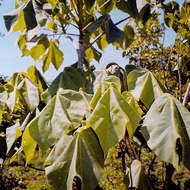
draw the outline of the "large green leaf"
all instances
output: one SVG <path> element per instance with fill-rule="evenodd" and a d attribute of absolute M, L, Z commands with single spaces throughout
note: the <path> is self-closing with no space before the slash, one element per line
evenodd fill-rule
<path fill-rule="evenodd" d="M 157 98 L 151 107 L 146 116 L 143 125 L 149 137 L 148 142 L 149 147 L 164 161 L 171 163 L 177 169 L 180 163 L 181 163 L 190 170 L 190 161 L 189 163 L 190 153 L 189 149 L 190 145 L 190 114 L 188 110 L 176 99 L 172 96 L 168 94 L 164 94 L 161 97 Z"/>
<path fill-rule="evenodd" d="M 6 135 L 7 149 L 7 153 L 9 152 L 15 141 L 21 134 L 20 128 L 21 128 L 20 124 L 18 123 L 20 122 L 17 123 L 14 125 L 6 129 Z"/>
<path fill-rule="evenodd" d="M 35 141 L 39 144 L 42 149 L 46 149 L 55 144 L 63 134 L 65 132 L 70 132 L 76 129 L 80 126 L 83 119 L 85 118 L 87 110 L 89 110 L 88 106 L 88 102 L 90 98 L 90 95 L 86 94 L 82 91 L 78 92 L 71 90 L 66 90 L 60 89 L 57 94 L 57 95 L 52 98 L 36 118 L 29 123 L 28 127 L 30 134 Z"/>
<path fill-rule="evenodd" d="M 130 92 L 138 101 L 141 100 L 148 109 L 156 98 L 163 94 L 163 88 L 161 85 L 150 71 L 137 69 L 139 70 L 134 70 L 129 73 L 127 78 L 128 88 L 128 89 Z"/>
<path fill-rule="evenodd" d="M 42 97 L 46 102 L 54 96 L 60 88 L 67 89 L 75 90 L 77 91 L 81 88 L 84 90 L 86 90 L 85 87 L 86 80 L 84 74 L 79 69 L 72 67 L 68 67 L 64 68 L 63 72 L 60 73 L 51 84 L 47 90 L 42 94 Z"/>
<path fill-rule="evenodd" d="M 128 104 L 121 95 L 119 91 L 114 87 L 110 86 L 104 93 L 98 102 L 88 121 L 87 122 L 93 129 L 96 133 L 100 141 L 100 143 L 104 151 L 105 156 L 106 158 L 108 150 L 121 140 L 125 135 L 127 129 L 129 136 L 132 136 L 136 129 L 141 118 L 137 112 L 128 105 Z"/>
<path fill-rule="evenodd" d="M 97 92 L 96 91 L 99 87 L 100 85 L 105 79 L 108 75 L 105 69 L 101 69 L 103 70 L 96 70 L 93 72 L 94 76 L 93 87 L 93 92 Z"/>
<path fill-rule="evenodd" d="M 53 163 L 53 164 L 46 168 L 46 172 L 48 179 L 49 183 L 53 186 L 55 190 L 72 190 L 73 181 L 74 177 L 78 177 L 81 181 L 81 190 L 94 190 L 98 184 L 98 182 L 102 174 L 103 166 L 104 163 L 103 152 L 101 148 L 97 137 L 90 127 L 73 137 L 71 137 L 64 135 L 62 139 L 56 144 L 46 162 Z"/>

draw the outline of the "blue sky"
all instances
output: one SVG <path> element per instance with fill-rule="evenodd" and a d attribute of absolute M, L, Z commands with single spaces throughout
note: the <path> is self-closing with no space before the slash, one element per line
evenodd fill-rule
<path fill-rule="evenodd" d="M 42 64 L 36 63 L 29 57 L 21 57 L 21 53 L 17 46 L 16 42 L 18 37 L 18 33 L 13 33 L 15 34 L 6 35 L 2 38 L 0 38 L 0 75 L 10 76 L 15 72 L 21 72 L 25 71 L 27 67 L 31 65 L 36 65 L 40 71 L 41 69 L 41 65 Z M 69 65 L 75 63 L 77 59 L 75 51 L 72 44 L 69 39 L 65 39 L 62 43 L 62 47 L 64 54 L 64 62 L 58 71 L 57 71 L 51 66 L 49 70 L 46 72 L 44 74 L 47 80 L 51 80 L 61 71 L 62 71 L 64 67 Z M 115 62 L 121 65 L 121 66 L 127 64 L 127 60 L 123 58 L 122 57 L 122 53 L 121 51 L 117 51 L 110 45 L 104 52 L 103 56 L 101 59 L 100 63 L 95 63 L 95 66 L 99 68 L 103 67 L 107 64 L 111 62 Z M 4 0 L 4 1 L 0 7 L 0 32 L 6 33 L 2 15 L 14 9 L 14 1 L 12 0 Z M 169 28 L 166 32 L 165 44 L 170 44 L 174 41 L 175 37 L 175 33 L 171 30 Z M 114 20 L 117 21 L 123 16 L 121 15 L 118 14 L 114 15 Z M 178 0 L 179 3 L 183 2 L 183 0 Z"/>

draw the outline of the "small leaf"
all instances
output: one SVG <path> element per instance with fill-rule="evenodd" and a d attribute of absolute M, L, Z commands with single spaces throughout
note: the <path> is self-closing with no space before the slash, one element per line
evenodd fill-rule
<path fill-rule="evenodd" d="M 50 44 L 47 52 L 48 53 L 43 56 L 43 71 L 47 71 L 49 68 L 51 62 L 57 70 L 58 68 L 59 70 L 59 68 L 63 62 L 64 58 L 63 57 L 63 52 L 60 50 L 58 46 L 58 42 L 53 40 L 52 41 L 51 39 Z"/>
<path fill-rule="evenodd" d="M 141 190 L 152 190 L 151 184 L 150 183 L 148 179 L 148 176 L 146 176 L 144 170 L 140 161 L 138 160 L 133 160 L 133 161 L 130 167 L 129 172 L 131 174 L 127 174 L 129 175 L 129 179 L 130 183 L 128 188 L 130 189 Z"/>
<path fill-rule="evenodd" d="M 102 54 L 94 48 L 92 47 L 90 48 L 88 48 L 85 52 L 85 58 L 90 61 L 94 59 L 98 62 L 100 61 Z"/>

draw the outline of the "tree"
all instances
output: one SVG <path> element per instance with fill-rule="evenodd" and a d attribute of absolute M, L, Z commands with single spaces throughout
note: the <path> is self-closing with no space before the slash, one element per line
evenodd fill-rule
<path fill-rule="evenodd" d="M 34 60 L 43 60 L 43 70 L 47 71 L 51 62 L 57 69 L 63 63 L 63 53 L 60 49 L 59 36 L 66 35 L 72 40 L 72 36 L 78 36 L 78 63 L 64 69 L 53 82 L 49 85 L 35 67 L 30 67 L 25 73 L 15 73 L 7 84 L 1 85 L 0 101 L 2 109 L 11 114 L 22 113 L 19 120 L 15 121 L 13 126 L 6 128 L 6 137 L 7 145 L 4 155 L 14 156 L 23 151 L 26 157 L 26 164 L 30 163 L 36 152 L 40 149 L 48 154 L 44 166 L 49 183 L 56 189 L 87 189 L 92 190 L 97 188 L 103 173 L 105 160 L 110 154 L 110 149 L 119 145 L 118 157 L 122 168 L 124 182 L 123 189 L 151 189 L 156 187 L 150 174 L 154 168 L 158 173 L 162 172 L 156 166 L 162 164 L 163 177 L 158 188 L 163 189 L 185 189 L 189 181 L 183 183 L 178 179 L 173 179 L 176 183 L 172 183 L 172 176 L 177 170 L 189 171 L 190 167 L 188 159 L 190 155 L 189 148 L 190 142 L 189 119 L 190 113 L 177 99 L 167 92 L 166 86 L 162 85 L 150 70 L 161 72 L 160 67 L 164 68 L 170 64 L 163 59 L 163 67 L 156 62 L 147 64 L 137 57 L 137 65 L 127 65 L 125 70 L 115 63 L 109 64 L 104 71 L 95 71 L 90 65 L 89 60 L 93 59 L 100 60 L 100 51 L 104 49 L 108 43 L 124 50 L 124 55 L 133 55 L 134 49 L 126 49 L 136 47 L 138 39 L 144 38 L 144 44 L 153 44 L 154 51 L 146 46 L 142 46 L 141 55 L 143 54 L 147 61 L 146 52 L 150 50 L 164 55 L 167 50 L 161 43 L 157 44 L 163 31 L 155 17 L 156 13 L 154 8 L 161 5 L 165 11 L 166 19 L 171 19 L 171 15 L 176 16 L 176 9 L 183 15 L 189 14 L 188 1 L 179 11 L 178 4 L 166 4 L 162 1 L 116 1 L 112 0 L 108 1 L 100 0 L 84 1 L 72 0 L 68 1 L 36 0 L 16 1 L 16 10 L 12 13 L 4 16 L 6 26 L 9 32 L 22 31 L 17 43 L 25 56 L 31 55 Z M 114 24 L 109 14 L 115 8 L 126 13 L 126 17 Z M 133 26 L 128 24 L 124 26 L 124 30 L 119 29 L 116 25 L 129 20 L 133 21 Z M 181 71 L 178 64 L 179 90 L 181 92 Z M 171 25 L 180 34 L 181 21 L 176 25 Z M 70 26 L 77 29 L 78 33 L 71 33 L 67 30 Z M 181 38 L 186 39 L 189 32 L 183 32 Z M 37 28 L 49 30 L 40 34 Z M 155 36 L 149 39 L 152 30 Z M 144 161 L 151 157 L 151 163 Z M 186 21 L 182 25 L 186 29 Z M 51 38 L 58 36 L 56 40 Z M 180 56 L 185 57 L 184 53 Z M 20 143 L 16 144 L 20 139 Z"/>

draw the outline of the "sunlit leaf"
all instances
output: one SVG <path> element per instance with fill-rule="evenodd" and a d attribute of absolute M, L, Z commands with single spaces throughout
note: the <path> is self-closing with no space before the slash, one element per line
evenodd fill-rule
<path fill-rule="evenodd" d="M 130 92 L 126 91 L 125 90 L 122 94 L 123 97 L 131 107 L 139 113 L 139 115 L 143 115 L 143 112 L 138 103 L 134 97 Z"/>
<path fill-rule="evenodd" d="M 17 90 L 24 101 L 26 105 L 29 109 L 31 111 L 33 111 L 39 104 L 39 92 L 37 86 L 36 86 L 28 79 L 26 78 L 18 85 Z"/>
<path fill-rule="evenodd" d="M 50 159 L 45 162 L 53 162 L 53 164 L 46 168 L 46 172 L 48 179 L 49 183 L 57 190 L 72 190 L 73 182 L 74 177 L 78 177 L 81 181 L 81 190 L 94 190 L 98 184 L 98 182 L 102 174 L 104 161 L 103 153 L 96 135 L 95 135 L 93 131 L 89 128 L 74 136 L 73 138 L 64 136 L 55 146 L 50 155 Z"/>
<path fill-rule="evenodd" d="M 33 157 L 34 156 L 37 145 L 37 143 L 31 136 L 29 131 L 29 127 L 26 127 L 26 128 L 23 134 L 22 139 L 22 147 L 26 157 L 26 164 L 28 164 L 31 160 Z"/>
<path fill-rule="evenodd" d="M 36 118 L 29 123 L 28 128 L 30 134 L 35 141 L 39 144 L 42 149 L 46 149 L 53 145 L 59 140 L 63 133 L 68 133 L 76 129 L 80 126 L 82 121 L 85 117 L 86 116 L 86 112 L 89 110 L 88 105 L 88 97 L 91 95 L 88 95 L 83 92 L 78 92 L 71 90 L 66 90 L 60 89 L 57 94 L 57 95 L 52 98 Z"/>
<path fill-rule="evenodd" d="M 136 129 L 141 118 L 137 112 L 129 106 L 129 105 L 124 99 L 121 95 L 119 91 L 114 87 L 110 86 L 104 93 L 98 102 L 88 121 L 86 121 L 90 124 L 97 135 L 99 139 L 104 152 L 104 155 L 107 156 L 107 154 L 108 150 L 121 140 L 125 135 L 127 129 L 128 136 L 132 136 Z"/>
<path fill-rule="evenodd" d="M 20 130 L 21 127 L 19 123 L 16 123 L 16 124 L 6 129 L 6 135 L 7 149 L 7 153 L 9 152 L 16 139 L 22 135 L 22 134 Z"/>
<path fill-rule="evenodd" d="M 51 40 L 49 43 L 50 43 L 47 52 L 48 53 L 43 56 L 43 71 L 47 71 L 49 69 L 50 63 L 52 63 L 56 69 L 60 69 L 59 68 L 63 62 L 64 58 L 63 57 L 63 52 L 59 49 L 58 45 L 58 41 Z"/>
<path fill-rule="evenodd" d="M 138 101 L 141 100 L 146 107 L 149 108 L 155 99 L 163 94 L 163 88 L 161 85 L 151 72 L 146 70 L 142 70 L 138 69 L 140 70 L 134 70 L 129 73 L 127 78 L 128 84 L 128 89 L 130 92 Z"/>
<path fill-rule="evenodd" d="M 149 146 L 156 154 L 159 157 L 164 161 L 173 164 L 174 167 L 178 169 L 180 164 L 181 163 L 190 170 L 190 165 L 189 160 L 190 154 L 189 150 L 190 144 L 190 128 L 189 130 L 190 122 L 190 114 L 188 110 L 176 99 L 171 95 L 167 94 L 163 94 L 161 97 L 157 98 L 151 107 L 146 116 L 143 125 L 148 134 L 149 137 L 147 142 Z"/>
<path fill-rule="evenodd" d="M 48 84 L 44 77 L 42 75 L 39 71 L 35 66 L 31 66 L 27 68 L 27 73 L 30 80 L 34 83 L 38 85 L 38 87 L 42 92 L 48 88 Z"/>
<path fill-rule="evenodd" d="M 97 82 L 98 83 L 96 89 L 94 89 L 95 91 L 94 95 L 90 103 L 91 108 L 93 108 L 93 110 L 96 106 L 101 97 L 105 93 L 108 88 L 112 86 L 112 87 L 116 88 L 120 93 L 121 89 L 121 84 L 119 78 L 114 76 L 107 76 L 107 72 L 103 71 L 99 71 L 99 72 L 95 81 L 94 80 L 94 84 L 95 86 Z"/>

